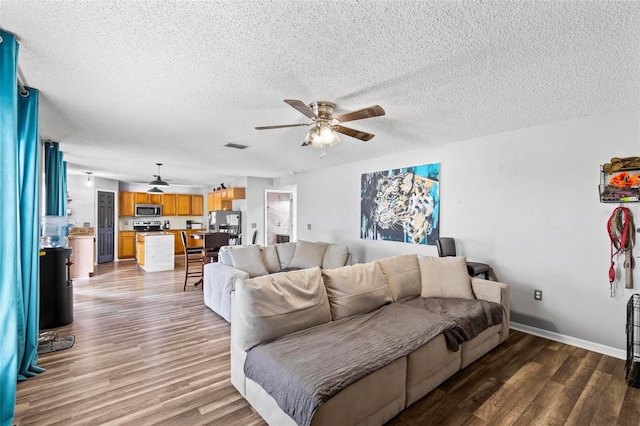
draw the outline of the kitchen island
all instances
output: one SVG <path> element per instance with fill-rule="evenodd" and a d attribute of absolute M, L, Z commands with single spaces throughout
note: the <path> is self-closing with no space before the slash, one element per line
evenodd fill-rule
<path fill-rule="evenodd" d="M 146 271 L 150 272 L 170 270 L 174 269 L 174 237 L 172 233 L 166 232 L 140 232 L 136 234 L 136 258 L 139 265 Z"/>

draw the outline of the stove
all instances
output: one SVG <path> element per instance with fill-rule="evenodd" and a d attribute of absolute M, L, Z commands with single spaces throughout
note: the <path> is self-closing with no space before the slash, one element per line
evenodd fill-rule
<path fill-rule="evenodd" d="M 133 221 L 133 227 L 134 231 L 139 232 L 157 232 L 162 230 L 161 221 L 157 220 L 139 220 L 141 221 L 135 220 L 137 221 Z"/>

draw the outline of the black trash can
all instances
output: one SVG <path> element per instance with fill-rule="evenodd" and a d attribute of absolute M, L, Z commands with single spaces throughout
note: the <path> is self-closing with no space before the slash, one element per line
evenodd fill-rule
<path fill-rule="evenodd" d="M 71 263 L 70 258 L 72 251 L 70 248 L 45 248 L 40 250 L 40 330 L 47 329 L 63 326 L 73 322 L 73 290 L 72 281 L 70 278 L 70 267 Z"/>

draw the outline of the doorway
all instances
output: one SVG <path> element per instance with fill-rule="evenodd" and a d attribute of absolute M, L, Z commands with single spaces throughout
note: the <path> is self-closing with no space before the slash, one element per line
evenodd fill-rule
<path fill-rule="evenodd" d="M 264 245 L 271 245 L 283 242 L 291 242 L 296 241 L 295 228 L 295 202 L 294 191 L 290 190 L 265 190 L 265 226 Z"/>
<path fill-rule="evenodd" d="M 115 194 L 112 192 L 98 191 L 97 195 L 98 199 L 97 206 L 98 213 L 97 218 L 97 264 L 105 263 L 114 261 L 114 242 L 115 198 Z"/>

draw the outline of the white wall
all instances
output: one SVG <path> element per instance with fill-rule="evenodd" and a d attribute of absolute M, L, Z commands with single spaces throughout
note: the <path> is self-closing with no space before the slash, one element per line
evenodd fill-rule
<path fill-rule="evenodd" d="M 429 163 L 441 163 L 441 235 L 455 237 L 459 244 L 459 253 L 473 260 L 489 263 L 493 266 L 500 280 L 511 285 L 513 321 L 622 350 L 625 346 L 626 303 L 633 292 L 617 281 L 615 298 L 609 298 L 609 243 L 606 227 L 607 220 L 616 204 L 601 204 L 598 198 L 599 166 L 613 157 L 636 156 L 640 148 L 640 106 L 626 109 L 484 137 L 297 175 L 285 176 L 275 181 L 275 186 L 298 184 L 298 239 L 342 242 L 349 245 L 354 258 L 362 262 L 397 254 L 414 253 L 437 255 L 435 247 L 385 241 L 361 240 L 359 236 L 360 202 L 360 177 L 362 173 Z M 640 224 L 640 203 L 628 203 L 631 209 Z M 533 301 L 533 289 L 543 290 L 543 302 Z M 640 267 L 634 271 L 636 289 L 640 288 Z M 390 140 L 375 139 L 370 143 L 394 143 Z M 335 146 L 328 155 L 340 155 Z"/>

